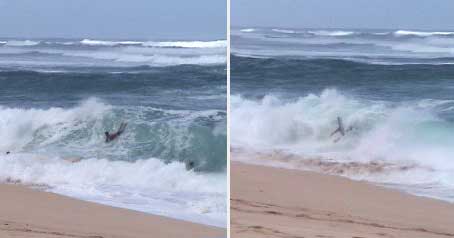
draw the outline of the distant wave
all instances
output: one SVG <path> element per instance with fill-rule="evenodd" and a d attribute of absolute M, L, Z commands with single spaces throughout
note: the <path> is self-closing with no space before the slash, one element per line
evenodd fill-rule
<path fill-rule="evenodd" d="M 9 46 L 34 46 L 39 44 L 40 42 L 41 41 L 24 40 L 12 40 L 5 42 L 6 44 L 4 45 Z"/>
<path fill-rule="evenodd" d="M 308 31 L 308 33 L 313 34 L 319 36 L 347 36 L 355 34 L 355 32 L 351 31 L 331 31 L 323 30 L 319 30 L 317 31 Z"/>
<path fill-rule="evenodd" d="M 366 162 L 379 160 L 399 164 L 404 161 L 426 166 L 437 170 L 454 169 L 454 163 L 450 157 L 454 150 L 450 144 L 454 137 L 445 131 L 453 130 L 453 124 L 436 116 L 434 111 L 447 110 L 452 107 L 453 100 L 422 100 L 411 103 L 406 103 L 396 107 L 382 102 L 367 101 L 359 98 L 349 97 L 334 89 L 326 89 L 319 95 L 311 94 L 289 102 L 273 95 L 267 95 L 261 100 L 252 100 L 236 95 L 232 97 L 232 145 L 239 147 L 247 147 L 260 150 L 264 148 L 280 149 L 284 148 L 293 151 L 298 151 L 305 155 L 324 156 L 324 157 Z M 336 116 L 342 116 L 346 125 L 355 125 L 355 132 L 344 138 L 336 144 L 329 135 L 336 126 L 335 120 Z M 265 128 L 273 128 L 272 133 Z M 454 185 L 454 180 L 449 183 Z"/>
<path fill-rule="evenodd" d="M 454 58 L 450 57 L 445 57 L 426 59 L 419 59 L 397 58 L 386 58 L 362 57 L 353 55 L 349 57 L 345 56 L 346 57 L 331 55 L 333 56 L 319 56 L 315 55 L 311 56 L 298 55 L 290 56 L 292 55 L 264 54 L 254 54 L 239 52 L 232 52 L 231 55 L 233 60 L 243 60 L 247 61 L 249 60 L 253 61 L 266 59 L 267 60 L 276 60 L 275 62 L 279 63 L 285 61 L 289 61 L 293 62 L 293 63 L 297 61 L 306 62 L 310 61 L 315 62 L 322 62 L 325 64 L 356 64 L 365 65 L 363 64 L 372 65 L 442 65 L 454 65 Z"/>
<path fill-rule="evenodd" d="M 91 66 L 112 67 L 119 67 L 148 66 L 157 67 L 177 65 L 212 65 L 225 64 L 226 60 L 226 52 L 227 40 L 201 41 L 136 41 L 132 40 L 118 41 L 114 41 L 87 39 L 78 40 L 72 39 L 67 40 L 57 39 L 44 39 L 40 41 L 24 40 L 0 39 L 0 66 L 8 69 L 13 68 L 53 71 L 58 67 L 58 71 L 62 70 L 60 67 L 81 67 Z"/>
<path fill-rule="evenodd" d="M 374 35 L 385 36 L 390 34 L 390 32 L 374 32 L 370 34 Z"/>
<path fill-rule="evenodd" d="M 189 48 L 222 48 L 227 46 L 227 42 L 224 40 L 217 40 L 215 41 L 173 41 L 155 42 L 151 41 L 143 43 L 143 46 L 152 47 L 168 47 Z"/>
<path fill-rule="evenodd" d="M 394 35 L 399 36 L 418 36 L 422 37 L 433 36 L 454 36 L 454 32 L 432 32 L 414 31 L 403 30 L 399 30 L 394 32 Z"/>
<path fill-rule="evenodd" d="M 107 47 L 122 46 L 134 46 L 151 47 L 174 48 L 227 48 L 227 40 L 200 41 L 135 41 L 131 40 L 119 41 L 99 40 L 91 39 L 84 39 L 79 41 L 51 41 L 17 40 L 6 40 L 0 41 L 0 44 L 7 46 L 22 47 L 40 45 L 38 44 L 51 45 L 60 45 L 69 46 L 73 45 L 96 46 L 103 46 Z"/>
<path fill-rule="evenodd" d="M 321 29 L 317 30 L 318 29 L 310 30 L 309 29 L 304 32 L 317 36 L 333 36 L 331 37 L 343 36 L 360 35 L 393 36 L 397 37 L 404 36 L 426 37 L 433 36 L 454 36 L 454 31 L 428 31 L 406 30 L 402 29 L 393 31 L 375 31 L 377 32 L 367 30 L 363 31 L 359 30 L 325 30 Z M 274 28 L 269 31 L 280 33 L 292 34 L 298 32 L 293 29 L 288 29 Z M 257 28 L 244 28 L 239 30 L 242 32 L 254 32 L 258 30 Z M 265 29 L 261 30 L 268 31 L 270 30 Z"/>
<path fill-rule="evenodd" d="M 280 33 L 292 34 L 297 33 L 293 30 L 283 29 L 272 29 L 272 31 Z"/>
<path fill-rule="evenodd" d="M 124 45 L 138 45 L 143 44 L 143 42 L 135 41 L 107 41 L 97 40 L 85 39 L 79 42 L 83 45 L 98 46 L 107 46 Z"/>
<path fill-rule="evenodd" d="M 165 41 L 161 42 L 155 41 L 109 41 L 97 40 L 85 39 L 79 42 L 83 45 L 96 46 L 107 46 L 130 45 L 140 45 L 146 47 L 168 47 L 189 48 L 217 48 L 226 47 L 227 43 L 225 40 L 207 41 Z"/>
<path fill-rule="evenodd" d="M 244 32 L 253 32 L 256 30 L 253 28 L 244 28 L 246 29 L 242 29 L 239 31 Z"/>
<path fill-rule="evenodd" d="M 225 55 L 195 55 L 189 56 L 160 54 L 148 55 L 127 51 L 101 51 L 97 52 L 89 51 L 69 51 L 61 53 L 65 56 L 82 57 L 101 60 L 110 60 L 115 62 L 124 63 L 140 63 L 141 65 L 158 66 L 185 65 L 209 65 L 220 64 L 225 63 L 226 59 Z"/>
<path fill-rule="evenodd" d="M 394 31 L 378 30 L 319 30 L 315 29 L 300 31 L 305 34 L 288 34 L 284 35 L 273 32 L 269 29 L 254 35 L 254 37 L 250 37 L 238 35 L 239 38 L 244 37 L 242 41 L 233 40 L 232 52 L 238 55 L 244 55 L 258 57 L 284 57 L 286 56 L 296 58 L 326 58 L 345 59 L 377 64 L 453 64 L 454 50 L 454 32 L 446 31 L 435 31 L 431 32 L 399 30 Z M 247 44 L 241 45 L 236 45 L 237 42 L 247 42 Z"/>

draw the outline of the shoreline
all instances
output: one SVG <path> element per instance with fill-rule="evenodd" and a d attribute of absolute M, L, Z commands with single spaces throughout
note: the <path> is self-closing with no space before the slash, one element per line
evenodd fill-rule
<path fill-rule="evenodd" d="M 0 204 L 0 237 L 32 237 L 36 238 L 61 237 L 88 237 L 92 238 L 125 237 L 137 238 L 156 237 L 211 237 L 215 238 L 226 237 L 226 229 L 199 224 L 136 211 L 89 202 L 53 193 L 38 190 L 17 184 L 0 184 L 0 193 L 2 198 Z"/>
<path fill-rule="evenodd" d="M 356 181 L 344 177 L 308 171 L 269 167 L 253 164 L 247 164 L 237 161 L 231 161 L 231 229 L 232 237 L 322 237 L 402 237 L 416 238 L 443 237 L 454 237 L 454 204 L 435 199 L 417 196 L 392 189 L 378 186 L 368 182 Z"/>
<path fill-rule="evenodd" d="M 232 156 L 236 158 L 233 161 L 246 164 L 276 168 L 291 170 L 313 172 L 325 175 L 336 176 L 359 182 L 365 182 L 375 186 L 395 190 L 409 195 L 433 199 L 454 204 L 454 200 L 450 197 L 435 195 L 435 193 L 423 193 L 419 191 L 417 186 L 413 188 L 404 184 L 389 182 L 392 180 L 386 180 L 386 182 L 375 180 L 373 176 L 387 171 L 395 174 L 400 173 L 405 173 L 413 169 L 428 169 L 427 167 L 421 166 L 414 163 L 400 164 L 396 164 L 384 161 L 371 161 L 365 162 L 349 161 L 345 162 L 317 156 L 309 157 L 304 157 L 300 155 L 290 153 L 280 150 L 276 150 L 268 152 L 258 152 L 251 150 L 245 150 L 236 148 L 232 150 Z M 352 174 L 360 175 L 355 177 Z"/>

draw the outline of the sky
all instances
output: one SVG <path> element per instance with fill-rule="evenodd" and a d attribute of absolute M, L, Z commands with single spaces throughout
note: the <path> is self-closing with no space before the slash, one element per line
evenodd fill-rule
<path fill-rule="evenodd" d="M 231 22 L 232 26 L 288 27 L 301 28 L 360 28 L 383 29 L 400 29 L 441 30 L 446 29 L 454 30 L 454 0 L 231 0 Z"/>
<path fill-rule="evenodd" d="M 43 38 L 47 37 L 68 38 L 82 38 L 86 37 L 112 39 L 226 39 L 226 0 L 97 0 L 0 0 L 0 37 Z"/>

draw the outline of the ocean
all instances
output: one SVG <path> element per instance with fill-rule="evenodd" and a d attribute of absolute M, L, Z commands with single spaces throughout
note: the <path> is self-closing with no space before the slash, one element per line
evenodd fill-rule
<path fill-rule="evenodd" d="M 226 144 L 226 40 L 202 41 L 155 41 L 75 39 L 13 39 L 7 38 L 0 41 L 0 180 L 30 185 L 49 191 L 89 201 L 226 228 L 227 205 Z M 104 131 L 114 132 L 122 122 L 128 123 L 126 130 L 116 141 L 105 143 Z"/>
<path fill-rule="evenodd" d="M 313 170 L 371 182 L 415 194 L 454 202 L 454 31 L 379 30 L 244 28 L 232 28 L 231 73 L 231 142 L 233 151 L 249 155 L 236 157 L 243 161 L 291 168 Z M 330 137 L 337 127 L 337 117 L 341 117 L 345 128 L 353 128 L 343 136 L 338 133 Z"/>

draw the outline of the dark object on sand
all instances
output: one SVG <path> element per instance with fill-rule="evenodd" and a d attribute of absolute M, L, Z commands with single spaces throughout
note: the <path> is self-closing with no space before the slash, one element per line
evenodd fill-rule
<path fill-rule="evenodd" d="M 112 134 L 110 134 L 107 130 L 105 133 L 105 141 L 106 143 L 114 140 L 120 135 L 123 133 L 127 125 L 127 123 L 121 123 L 119 128 L 118 131 Z"/>

